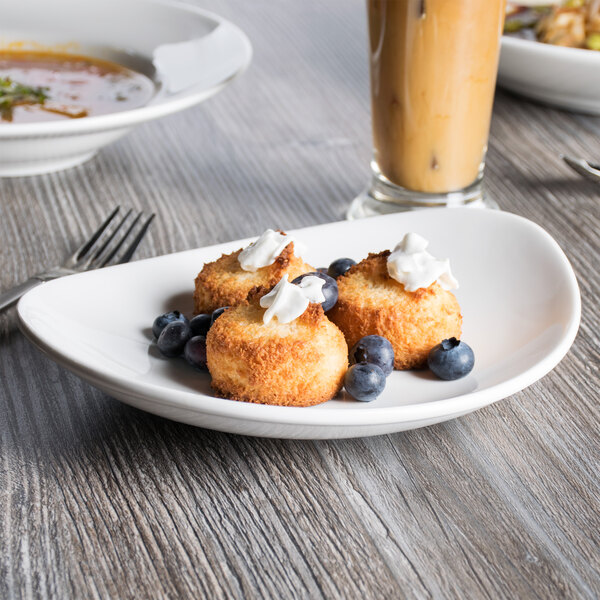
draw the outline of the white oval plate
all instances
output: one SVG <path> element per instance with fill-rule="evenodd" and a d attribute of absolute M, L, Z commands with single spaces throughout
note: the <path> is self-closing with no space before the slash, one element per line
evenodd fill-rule
<path fill-rule="evenodd" d="M 188 4 L 166 0 L 103 0 L 99 2 L 87 2 L 79 0 L 20 0 L 3 6 L 0 27 L 0 47 L 9 47 L 16 42 L 23 43 L 25 49 L 49 48 L 114 60 L 123 63 L 152 77 L 157 85 L 157 92 L 147 105 L 139 108 L 79 119 L 28 123 L 0 124 L 0 176 L 27 175 L 53 171 L 75 165 L 91 157 L 101 147 L 116 140 L 137 124 L 155 119 L 198 104 L 216 93 L 246 69 L 250 62 L 252 53 L 249 40 L 238 27 L 216 15 Z"/>
<path fill-rule="evenodd" d="M 393 247 L 406 231 L 416 231 L 431 240 L 430 250 L 435 256 L 451 258 L 453 271 L 462 286 L 456 291 L 464 317 L 463 339 L 473 347 L 477 361 L 471 375 L 454 382 L 437 381 L 428 371 L 394 372 L 389 376 L 384 393 L 372 403 L 359 403 L 341 393 L 338 398 L 315 407 L 305 408 L 265 406 L 214 398 L 210 389 L 210 377 L 189 367 L 182 359 L 162 360 L 151 340 L 150 326 L 156 316 L 170 309 L 192 310 L 193 279 L 204 263 L 247 244 L 247 239 L 66 277 L 37 287 L 24 296 L 17 307 L 21 327 L 26 336 L 51 358 L 110 395 L 136 407 L 180 422 L 234 433 L 268 437 L 321 439 L 368 436 L 416 428 L 460 416 L 513 394 L 542 377 L 558 363 L 572 344 L 580 319 L 580 294 L 570 263 L 554 240 L 538 225 L 509 213 L 463 208 L 426 210 L 349 222 L 341 222 L 298 230 L 295 235 L 308 247 L 304 257 L 317 268 L 345 255 L 359 260 L 369 252 Z"/>
<path fill-rule="evenodd" d="M 590 114 L 600 114 L 600 52 L 589 50 L 560 47 L 504 35 L 502 39 L 498 78 L 498 84 L 507 89 L 535 100 L 562 108 Z"/>

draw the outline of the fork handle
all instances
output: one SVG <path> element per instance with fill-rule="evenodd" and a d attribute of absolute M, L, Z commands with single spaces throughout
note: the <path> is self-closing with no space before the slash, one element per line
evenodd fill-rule
<path fill-rule="evenodd" d="M 0 294 L 0 312 L 12 305 L 28 291 L 43 282 L 41 281 L 43 280 L 33 277 L 26 281 Z"/>

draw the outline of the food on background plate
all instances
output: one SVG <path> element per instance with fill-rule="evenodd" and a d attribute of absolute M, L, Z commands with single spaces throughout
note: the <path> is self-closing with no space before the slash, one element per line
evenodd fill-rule
<path fill-rule="evenodd" d="M 245 302 L 249 292 L 256 287 L 271 288 L 278 283 L 284 274 L 288 274 L 290 280 L 315 269 L 296 254 L 293 237 L 268 228 L 256 241 L 244 248 L 229 254 L 224 254 L 215 261 L 205 264 L 195 280 L 194 305 L 194 313 L 209 313 L 220 307 L 233 306 Z"/>
<path fill-rule="evenodd" d="M 462 319 L 458 302 L 450 290 L 459 287 L 450 270 L 449 261 L 436 259 L 426 251 L 428 241 L 413 232 L 405 235 L 393 252 L 388 251 L 372 254 L 337 279 L 339 294 L 338 302 L 328 314 L 331 320 L 343 331 L 349 346 L 354 346 L 363 336 L 374 335 L 383 336 L 391 342 L 394 353 L 394 366 L 397 370 L 424 367 L 430 350 L 443 339 L 453 337 L 460 338 Z"/>
<path fill-rule="evenodd" d="M 545 6 L 508 3 L 507 8 L 507 14 L 505 24 L 505 33 L 512 34 L 549 44 L 566 47 L 586 49 L 600 51 L 600 0 L 567 0 L 554 6 L 549 3 Z"/>
<path fill-rule="evenodd" d="M 16 50 L 0 50 L 0 123 L 20 123 L 72 119 L 118 112 L 144 106 L 154 95 L 156 87 L 153 81 L 141 73 L 107 60 L 65 53 Z"/>

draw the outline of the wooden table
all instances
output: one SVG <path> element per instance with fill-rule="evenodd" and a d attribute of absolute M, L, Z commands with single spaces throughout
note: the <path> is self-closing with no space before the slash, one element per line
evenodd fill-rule
<path fill-rule="evenodd" d="M 600 188 L 568 171 L 558 153 L 600 158 L 600 120 L 545 108 L 499 91 L 496 99 L 487 168 L 487 186 L 502 208 L 534 220 L 554 236 L 567 254 L 579 278 L 583 299 L 582 325 L 572 350 L 554 371 L 521 393 L 463 418 L 421 430 L 367 439 L 307 442 L 239 437 L 178 424 L 129 408 L 99 392 L 44 357 L 17 330 L 14 309 L 0 318 L 0 598 L 400 598 L 596 598 L 600 593 L 599 438 L 598 397 L 600 276 L 599 267 Z M 361 0 L 204 1 L 203 5 L 238 23 L 253 41 L 255 56 L 247 74 L 204 105 L 140 128 L 81 167 L 53 175 L 0 181 L 0 289 L 5 289 L 66 255 L 115 203 L 156 211 L 158 218 L 137 256 L 142 258 L 253 235 L 270 225 L 293 228 L 338 220 L 367 179 L 370 148 L 365 11 Z"/>

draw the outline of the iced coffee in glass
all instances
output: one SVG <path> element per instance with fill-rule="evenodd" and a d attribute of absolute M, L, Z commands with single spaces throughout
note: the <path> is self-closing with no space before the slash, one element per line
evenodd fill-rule
<path fill-rule="evenodd" d="M 486 204 L 480 188 L 489 131 L 506 0 L 367 0 L 369 35 L 373 143 L 374 151 L 372 180 L 367 190 L 354 201 L 348 216 L 358 217 L 420 207 L 468 204 Z"/>

